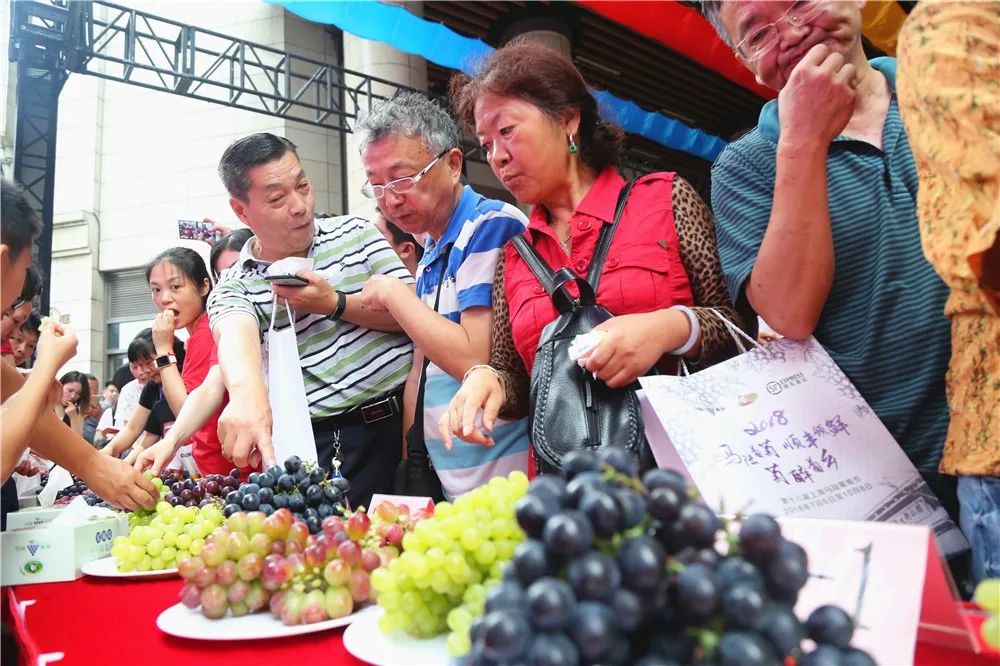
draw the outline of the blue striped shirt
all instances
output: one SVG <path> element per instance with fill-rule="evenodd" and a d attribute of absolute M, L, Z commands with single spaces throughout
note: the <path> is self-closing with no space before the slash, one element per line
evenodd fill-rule
<path fill-rule="evenodd" d="M 466 186 L 446 229 L 438 241 L 428 238 L 424 254 L 417 268 L 416 294 L 425 304 L 434 309 L 439 282 L 441 287 L 437 313 L 459 324 L 462 311 L 476 307 L 492 308 L 492 290 L 497 258 L 502 248 L 511 237 L 524 231 L 528 220 L 517 208 L 500 201 L 488 199 Z M 438 421 L 461 385 L 460 379 L 452 378 L 432 362 L 428 364 L 423 407 L 425 443 L 446 494 L 451 499 L 488 482 L 493 476 L 505 475 L 514 470 L 527 471 L 528 451 L 528 434 L 526 419 L 511 421 L 498 418 L 493 434 L 495 446 L 485 447 L 456 440 L 451 451 L 446 451 L 438 431 Z"/>
<path fill-rule="evenodd" d="M 831 144 L 827 160 L 828 199 L 835 257 L 835 276 L 814 335 L 844 371 L 921 472 L 936 472 L 949 421 L 945 392 L 945 376 L 950 356 L 950 328 L 943 308 L 949 292 L 923 255 L 915 205 L 918 181 L 915 164 L 900 116 L 895 95 L 895 58 L 877 58 L 870 63 L 886 77 L 893 92 L 883 131 L 883 149 L 842 135 Z M 718 228 L 718 249 L 733 300 L 748 306 L 743 290 L 752 270 L 770 216 L 774 191 L 779 124 L 777 100 L 763 107 L 757 127 L 741 139 L 728 145 L 712 168 L 712 200 Z"/>

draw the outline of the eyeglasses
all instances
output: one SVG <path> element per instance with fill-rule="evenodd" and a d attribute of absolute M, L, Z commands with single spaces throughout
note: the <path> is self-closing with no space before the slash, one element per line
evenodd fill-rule
<path fill-rule="evenodd" d="M 10 307 L 10 311 L 12 312 L 16 310 L 28 300 L 19 296 Z"/>
<path fill-rule="evenodd" d="M 411 176 L 396 179 L 389 182 L 384 185 L 373 185 L 367 182 L 362 186 L 361 190 L 362 194 L 368 198 L 375 199 L 383 198 L 386 188 L 398 194 L 402 194 L 414 190 L 417 184 L 441 158 L 451 150 L 449 147 L 440 153 L 425 167 L 417 173 Z"/>
<path fill-rule="evenodd" d="M 796 27 L 802 27 L 819 16 L 825 9 L 824 3 L 820 0 L 801 0 L 793 3 L 777 21 L 755 29 L 745 36 L 735 47 L 735 52 L 748 62 L 756 61 L 773 48 L 779 41 L 778 27 L 780 23 L 787 20 L 790 24 Z"/>

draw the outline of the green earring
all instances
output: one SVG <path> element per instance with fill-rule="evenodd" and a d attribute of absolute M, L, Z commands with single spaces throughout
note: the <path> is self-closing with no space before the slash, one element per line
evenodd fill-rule
<path fill-rule="evenodd" d="M 569 135 L 569 147 L 568 147 L 570 154 L 574 154 L 578 153 L 578 147 L 574 140 L 573 134 L 571 132 Z"/>

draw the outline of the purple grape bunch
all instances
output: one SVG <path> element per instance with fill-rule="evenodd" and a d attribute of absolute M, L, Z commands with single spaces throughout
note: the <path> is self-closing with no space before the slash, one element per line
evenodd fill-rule
<path fill-rule="evenodd" d="M 502 581 L 487 593 L 483 615 L 473 620 L 469 628 L 470 650 L 462 659 L 463 666 L 589 664 L 747 666 L 782 664 L 790 657 L 803 666 L 863 666 L 875 663 L 865 652 L 849 646 L 854 627 L 844 610 L 830 606 L 817 609 L 803 625 L 792 610 L 809 573 L 805 550 L 782 536 L 779 524 L 764 514 L 751 515 L 742 522 L 737 538 L 709 508 L 693 499 L 682 475 L 670 470 L 652 469 L 640 477 L 637 460 L 623 449 L 608 448 L 596 455 L 579 451 L 565 457 L 561 475 L 538 476 L 515 506 L 516 519 L 528 538 L 516 549 Z M 808 635 L 818 646 L 810 653 L 803 652 L 803 641 Z"/>
<path fill-rule="evenodd" d="M 348 506 L 346 499 L 350 484 L 344 477 L 337 475 L 331 478 L 327 470 L 322 467 L 305 463 L 297 456 L 291 456 L 280 466 L 275 464 L 262 472 L 250 472 L 245 483 L 239 484 L 240 470 L 233 470 L 229 478 L 236 481 L 235 485 L 227 482 L 225 492 L 221 493 L 224 502 L 223 515 L 227 518 L 237 512 L 261 511 L 267 516 L 282 508 L 290 509 L 294 518 L 304 521 L 311 534 L 318 534 L 322 529 L 322 522 L 326 517 L 343 515 Z"/>
<path fill-rule="evenodd" d="M 160 479 L 169 490 L 162 499 L 173 506 L 204 507 L 213 503 L 219 503 L 226 492 L 239 488 L 239 470 L 234 469 L 229 475 L 211 474 L 197 479 L 189 477 L 183 473 L 174 471 L 161 473 Z"/>

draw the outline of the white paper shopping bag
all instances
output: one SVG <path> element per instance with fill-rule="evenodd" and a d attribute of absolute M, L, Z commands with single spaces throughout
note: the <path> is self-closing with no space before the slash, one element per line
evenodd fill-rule
<path fill-rule="evenodd" d="M 305 461 L 316 462 L 318 457 L 311 422 L 310 414 L 301 372 L 293 315 L 286 302 L 289 326 L 280 330 L 275 329 L 277 306 L 276 301 L 272 306 L 270 327 L 266 336 L 264 352 L 269 401 L 272 413 L 272 443 L 277 464 L 294 455 Z"/>
<path fill-rule="evenodd" d="M 915 468 L 861 395 L 818 342 L 813 338 L 803 341 L 782 339 L 762 347 L 757 345 L 739 356 L 687 377 L 656 376 L 640 378 L 649 404 L 663 428 L 658 437 L 654 429 L 646 432 L 658 464 L 666 464 L 675 449 L 709 506 L 727 513 L 746 511 L 805 517 L 925 524 L 933 528 L 940 550 L 948 556 L 968 548 L 967 542 Z"/>

